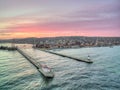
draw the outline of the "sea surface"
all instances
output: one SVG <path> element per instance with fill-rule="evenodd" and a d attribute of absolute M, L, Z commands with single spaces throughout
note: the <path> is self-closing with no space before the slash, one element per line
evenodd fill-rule
<path fill-rule="evenodd" d="M 90 55 L 91 59 L 94 63 L 90 64 L 83 62 L 78 61 L 63 57 L 51 54 L 35 49 L 29 49 L 31 48 L 24 49 L 25 52 L 36 59 L 36 61 L 41 63 L 46 64 L 54 70 L 55 76 L 53 79 L 48 79 L 41 75 L 33 65 L 20 54 L 16 51 L 14 51 L 0 50 L 0 90 L 120 90 L 120 46 L 114 46 L 113 48 L 107 47 L 100 47 L 88 48 L 68 49 L 62 49 L 50 50 L 54 52 L 63 54 L 68 55 L 82 59 L 87 59 L 87 56 Z"/>

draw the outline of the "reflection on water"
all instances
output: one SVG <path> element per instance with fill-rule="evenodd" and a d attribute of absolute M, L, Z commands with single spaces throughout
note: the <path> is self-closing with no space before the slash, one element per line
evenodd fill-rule
<path fill-rule="evenodd" d="M 85 58 L 89 53 L 92 58 L 93 62 L 93 64 L 88 64 L 83 62 L 79 62 L 74 60 L 58 56 L 44 52 L 34 49 L 30 49 L 28 48 L 23 50 L 29 55 L 32 56 L 36 59 L 37 63 L 38 62 L 46 64 L 53 69 L 54 73 L 55 73 L 55 77 L 52 79 L 45 78 L 39 71 L 37 71 L 35 67 L 21 55 L 16 51 L 12 52 L 4 51 L 0 50 L 0 90 L 119 90 L 120 86 L 119 84 L 120 82 L 120 78 L 119 80 L 120 74 L 120 61 L 119 63 L 120 57 L 120 48 L 118 45 L 117 47 L 111 48 L 108 47 L 94 48 L 70 49 L 56 50 L 53 51 L 59 53 L 60 53 L 80 58 Z"/>

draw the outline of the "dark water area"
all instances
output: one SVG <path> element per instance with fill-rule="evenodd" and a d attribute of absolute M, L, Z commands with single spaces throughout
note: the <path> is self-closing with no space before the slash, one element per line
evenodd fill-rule
<path fill-rule="evenodd" d="M 120 90 L 120 46 L 116 46 L 112 48 L 108 47 L 103 47 L 97 48 L 99 47 L 91 48 L 69 49 L 65 49 L 59 50 L 61 49 L 54 50 L 52 51 L 59 53 L 79 58 L 86 59 L 88 54 L 90 55 L 93 62 L 92 64 L 84 63 L 86 62 L 81 62 L 66 58 L 47 53 L 39 50 L 29 49 L 24 49 L 25 52 L 36 59 L 36 61 L 41 63 L 46 64 L 54 70 L 55 76 L 53 79 L 48 79 L 42 76 L 40 72 L 38 72 L 36 68 L 27 60 L 20 54 L 16 51 L 6 51 L 0 50 L 0 90 Z"/>

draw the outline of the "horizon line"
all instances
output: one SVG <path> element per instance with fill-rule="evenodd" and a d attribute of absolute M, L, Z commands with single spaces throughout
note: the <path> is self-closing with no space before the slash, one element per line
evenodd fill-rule
<path fill-rule="evenodd" d="M 19 38 L 11 38 L 7 39 L 9 38 L 5 39 L 0 39 L 1 40 L 7 40 L 16 39 L 20 39 L 33 38 L 52 38 L 65 37 L 99 37 L 112 38 L 120 38 L 120 36 L 74 36 L 70 35 L 72 36 L 54 36 L 42 37 L 31 37 Z"/>

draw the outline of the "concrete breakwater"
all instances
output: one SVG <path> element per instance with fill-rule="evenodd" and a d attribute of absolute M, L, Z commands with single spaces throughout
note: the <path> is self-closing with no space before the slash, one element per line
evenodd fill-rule
<path fill-rule="evenodd" d="M 19 48 L 17 48 L 17 51 L 21 54 L 28 60 L 30 61 L 28 62 L 30 62 L 38 69 L 40 66 L 41 68 L 41 65 L 35 61 L 36 60 L 25 53 Z"/>
<path fill-rule="evenodd" d="M 93 63 L 93 61 L 89 60 L 84 60 L 77 58 L 65 55 L 53 52 L 46 50 L 41 50 L 45 52 L 46 52 L 60 56 L 68 58 L 79 61 L 89 63 Z"/>
<path fill-rule="evenodd" d="M 37 62 L 36 61 L 36 60 L 25 53 L 19 48 L 17 48 L 17 51 L 22 55 L 31 63 L 37 68 L 37 70 L 41 72 L 43 76 L 44 75 L 46 77 L 50 78 L 54 77 L 54 74 L 52 70 L 45 65 L 44 67 L 42 64 L 41 64 Z M 47 72 L 46 70 L 47 68 Z M 45 71 L 44 72 L 44 70 L 45 70 Z"/>

